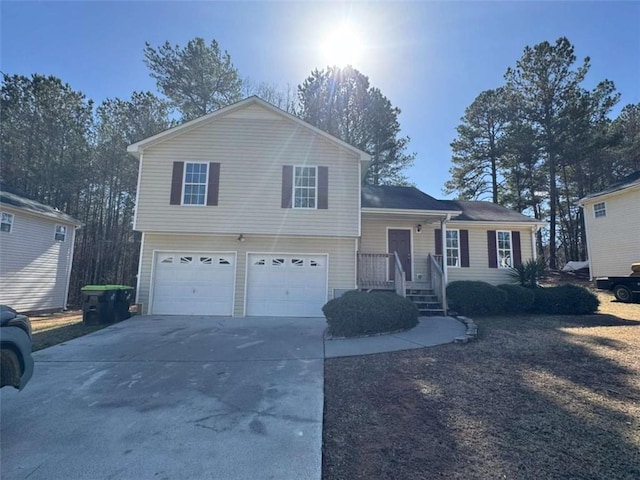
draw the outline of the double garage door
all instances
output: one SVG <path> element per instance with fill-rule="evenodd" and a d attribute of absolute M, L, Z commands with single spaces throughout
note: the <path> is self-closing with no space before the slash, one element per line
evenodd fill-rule
<path fill-rule="evenodd" d="M 236 262 L 236 253 L 217 253 L 213 252 L 195 253 L 157 253 L 154 270 L 152 312 L 156 314 L 205 315 L 232 315 L 233 311 Z M 322 316 L 321 309 L 327 298 L 327 256 L 302 254 L 248 254 L 246 273 L 246 316 L 292 316 L 311 317 Z"/>

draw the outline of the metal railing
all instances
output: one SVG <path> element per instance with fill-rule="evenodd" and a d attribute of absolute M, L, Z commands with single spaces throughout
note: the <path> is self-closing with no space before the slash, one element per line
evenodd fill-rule
<path fill-rule="evenodd" d="M 444 273 L 442 267 L 442 256 L 429 254 L 427 260 L 427 273 L 431 287 L 442 306 L 445 315 L 447 315 L 447 310 L 446 287 L 444 284 Z"/>

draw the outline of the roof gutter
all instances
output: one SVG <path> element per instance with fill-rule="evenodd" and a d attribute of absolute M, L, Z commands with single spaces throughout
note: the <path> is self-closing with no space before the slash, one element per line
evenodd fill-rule
<path fill-rule="evenodd" d="M 411 215 L 424 216 L 424 215 L 441 217 L 452 216 L 457 216 L 463 213 L 460 211 L 429 210 L 421 210 L 386 208 L 377 208 L 361 207 L 361 213 L 382 214 Z"/>

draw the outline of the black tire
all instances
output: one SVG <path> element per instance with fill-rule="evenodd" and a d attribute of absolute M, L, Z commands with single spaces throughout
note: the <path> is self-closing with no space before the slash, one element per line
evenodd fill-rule
<path fill-rule="evenodd" d="M 9 385 L 18 388 L 20 381 L 21 368 L 19 359 L 15 352 L 10 349 L 4 348 L 1 350 L 0 371 L 0 381 L 1 387 Z"/>
<path fill-rule="evenodd" d="M 633 295 L 630 289 L 623 285 L 618 285 L 614 287 L 613 292 L 617 300 L 621 302 L 628 303 L 632 301 Z"/>

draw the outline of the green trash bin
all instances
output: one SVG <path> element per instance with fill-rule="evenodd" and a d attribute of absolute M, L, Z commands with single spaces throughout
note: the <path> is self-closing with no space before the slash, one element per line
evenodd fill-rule
<path fill-rule="evenodd" d="M 134 288 L 122 285 L 87 285 L 81 289 L 82 296 L 83 318 L 83 322 L 88 325 L 111 323 L 123 320 L 130 317 L 129 308 L 133 300 L 134 294 Z"/>

